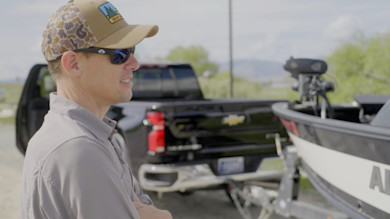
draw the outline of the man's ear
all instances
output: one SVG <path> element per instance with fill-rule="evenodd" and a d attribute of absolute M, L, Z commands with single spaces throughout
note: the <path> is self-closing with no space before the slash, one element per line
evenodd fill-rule
<path fill-rule="evenodd" d="M 77 77 L 81 74 L 81 70 L 79 61 L 80 61 L 78 57 L 76 52 L 72 51 L 67 51 L 62 55 L 61 60 L 62 68 L 64 69 L 64 73 L 72 77 Z"/>

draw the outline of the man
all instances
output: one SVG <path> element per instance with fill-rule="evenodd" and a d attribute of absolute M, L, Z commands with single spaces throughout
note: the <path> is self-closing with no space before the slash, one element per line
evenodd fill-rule
<path fill-rule="evenodd" d="M 104 116 L 112 104 L 128 101 L 132 98 L 132 72 L 140 66 L 133 55 L 135 46 L 146 37 L 152 37 L 159 31 L 156 25 L 128 25 L 116 8 L 111 4 L 102 0 L 71 0 L 57 11 L 50 19 L 43 36 L 42 49 L 50 70 L 57 86 L 57 93 L 50 94 L 50 109 L 41 128 L 30 141 L 27 150 L 24 165 L 20 218 L 89 218 L 94 219 L 107 218 L 157 218 L 168 219 L 172 217 L 168 211 L 158 209 L 153 206 L 149 197 L 143 193 L 138 183 L 131 173 L 121 150 L 121 142 L 115 130 L 116 123 Z"/>

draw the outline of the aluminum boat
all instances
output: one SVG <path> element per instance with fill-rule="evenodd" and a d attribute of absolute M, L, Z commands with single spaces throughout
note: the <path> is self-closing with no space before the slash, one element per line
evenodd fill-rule
<path fill-rule="evenodd" d="M 330 104 L 326 92 L 334 90 L 333 83 L 323 79 L 323 75 L 327 69 L 326 63 L 321 60 L 290 58 L 284 66 L 285 70 L 289 71 L 298 81 L 298 85 L 294 89 L 300 93 L 300 100 L 295 102 L 274 104 L 272 108 L 274 113 L 279 117 L 288 132 L 290 140 L 297 147 L 301 166 L 316 189 L 329 201 L 352 218 L 390 218 L 390 96 L 356 96 L 353 104 Z"/>

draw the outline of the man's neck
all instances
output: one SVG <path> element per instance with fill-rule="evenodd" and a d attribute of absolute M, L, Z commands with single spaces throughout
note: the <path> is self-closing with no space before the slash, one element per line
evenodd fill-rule
<path fill-rule="evenodd" d="M 108 105 L 104 105 L 104 106 L 98 103 L 99 102 L 94 99 L 96 98 L 91 97 L 80 89 L 66 87 L 69 89 L 65 89 L 60 86 L 57 86 L 57 95 L 68 99 L 78 104 L 86 109 L 95 115 L 100 119 L 103 120 L 104 116 L 107 112 L 110 106 Z"/>

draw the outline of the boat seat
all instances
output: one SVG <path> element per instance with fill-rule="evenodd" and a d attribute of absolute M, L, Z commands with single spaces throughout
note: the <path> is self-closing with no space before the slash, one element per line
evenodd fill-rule
<path fill-rule="evenodd" d="M 383 127 L 385 127 L 390 128 L 390 100 L 388 100 L 378 112 L 375 117 L 371 122 L 370 124 L 374 126 Z"/>

